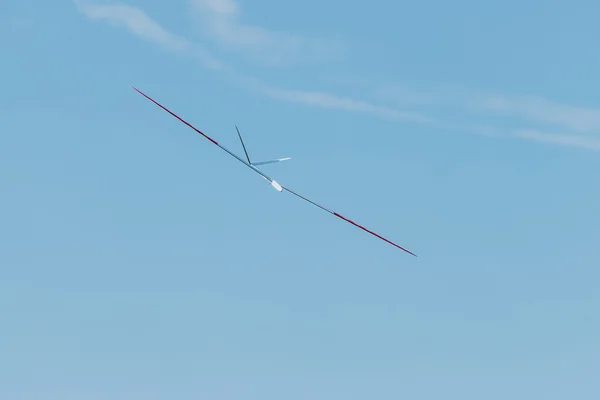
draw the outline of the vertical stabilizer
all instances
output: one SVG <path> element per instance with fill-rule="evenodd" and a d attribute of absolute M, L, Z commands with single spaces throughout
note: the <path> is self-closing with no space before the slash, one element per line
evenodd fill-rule
<path fill-rule="evenodd" d="M 249 156 L 242 138 L 238 128 L 236 124 L 236 130 L 242 145 L 249 165 L 253 165 L 252 164 L 250 160 Z"/>

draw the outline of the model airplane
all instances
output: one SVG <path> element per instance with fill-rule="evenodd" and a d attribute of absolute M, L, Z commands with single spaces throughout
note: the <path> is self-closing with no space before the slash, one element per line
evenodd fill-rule
<path fill-rule="evenodd" d="M 286 191 L 343 220 L 390 244 L 416 257 L 417 255 L 370 230 L 341 215 L 334 211 L 320 205 L 312 201 L 288 188 L 283 186 L 273 179 L 268 176 L 255 166 L 261 165 L 285 161 L 291 158 L 284 158 L 260 162 L 251 162 L 251 161 L 240 133 L 236 125 L 236 129 L 246 156 L 246 160 L 244 160 L 221 145 L 216 141 L 199 130 L 159 103 L 136 88 L 132 87 L 136 91 L 155 104 L 207 139 L 214 144 L 260 175 L 266 180 L 279 192 Z"/>

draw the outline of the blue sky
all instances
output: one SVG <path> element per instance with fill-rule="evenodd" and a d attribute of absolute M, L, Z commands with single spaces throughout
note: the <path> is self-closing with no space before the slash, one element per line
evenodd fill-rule
<path fill-rule="evenodd" d="M 599 244 L 600 240 L 600 122 L 597 2 L 528 2 L 424 1 L 419 3 L 326 1 L 280 2 L 234 0 L 108 1 L 36 1 L 4 1 L 0 7 L 0 189 L 0 356 L 0 397 L 10 399 L 399 399 L 596 399 L 600 394 Z M 243 154 L 233 126 L 238 124 L 254 160 L 293 156 L 289 162 L 264 167 L 265 172 L 284 184 L 418 253 L 417 259 L 289 195 L 277 193 L 266 182 L 130 89 L 139 87 L 232 150 Z"/>

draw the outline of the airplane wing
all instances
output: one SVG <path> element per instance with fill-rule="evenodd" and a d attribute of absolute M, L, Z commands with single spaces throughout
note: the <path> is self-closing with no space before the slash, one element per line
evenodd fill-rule
<path fill-rule="evenodd" d="M 233 153 L 213 139 L 177 115 L 164 106 L 141 91 L 136 88 L 132 86 L 133 89 L 146 98 L 164 110 L 183 123 L 195 131 L 226 152 L 235 158 L 240 162 L 248 167 L 260 175 L 265 179 L 270 182 L 273 187 L 280 191 L 278 183 L 268 176 L 261 171 L 251 165 Z"/>
<path fill-rule="evenodd" d="M 376 237 L 404 251 L 416 257 L 418 256 L 410 251 L 389 240 L 370 230 L 343 216 L 342 215 L 315 202 L 282 185 L 282 189 L 294 195 L 303 200 L 308 202 L 321 209 L 353 225 Z"/>
<path fill-rule="evenodd" d="M 334 211 L 322 206 L 292 190 L 278 183 L 251 164 L 244 145 L 245 152 L 248 159 L 248 163 L 221 145 L 213 139 L 202 132 L 159 103 L 148 96 L 133 86 L 133 89 L 164 110 L 198 133 L 248 167 L 256 172 L 269 182 L 274 188 L 280 192 L 284 190 L 303 200 L 308 202 L 321 209 L 345 221 L 384 241 L 416 257 L 416 255 L 410 251 L 383 237 Z"/>

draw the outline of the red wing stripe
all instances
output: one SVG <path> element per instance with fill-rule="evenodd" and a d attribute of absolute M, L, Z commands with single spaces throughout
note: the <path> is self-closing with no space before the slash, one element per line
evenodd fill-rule
<path fill-rule="evenodd" d="M 219 144 L 214 140 L 196 128 L 186 121 L 181 118 L 177 115 L 165 107 L 136 88 L 132 86 L 132 88 L 145 97 L 179 120 L 206 138 L 216 145 L 219 146 Z"/>
<path fill-rule="evenodd" d="M 377 234 L 377 233 L 373 232 L 358 224 L 351 220 L 350 220 L 335 212 L 333 214 L 338 217 L 365 231 L 394 246 L 416 257 L 417 257 L 417 255 L 406 249 Z"/>

